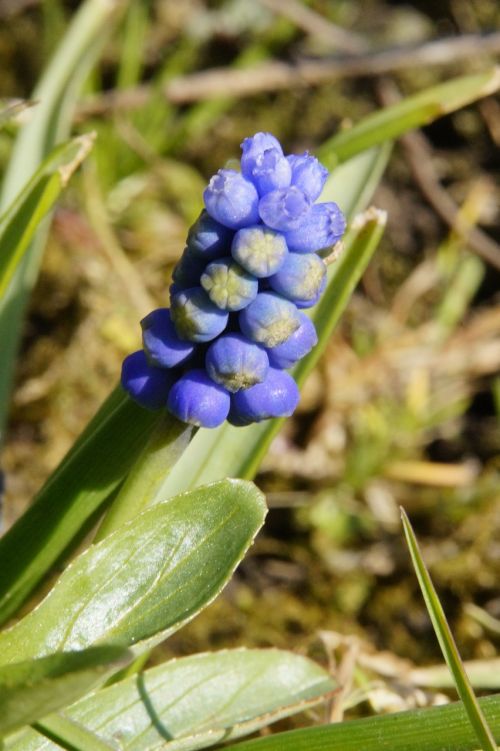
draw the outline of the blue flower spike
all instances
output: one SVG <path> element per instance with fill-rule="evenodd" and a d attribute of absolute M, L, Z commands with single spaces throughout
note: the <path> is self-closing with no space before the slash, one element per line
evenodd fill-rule
<path fill-rule="evenodd" d="M 151 312 L 141 321 L 143 348 L 149 363 L 154 366 L 167 369 L 177 367 L 189 359 L 195 350 L 195 343 L 179 339 L 168 308 L 160 308 Z"/>
<path fill-rule="evenodd" d="M 180 420 L 198 426 L 213 428 L 223 423 L 228 415 L 230 406 L 230 397 L 228 392 L 209 377 L 203 369 L 196 369 L 183 374 L 172 387 L 168 397 L 167 406 L 170 412 Z"/>
<path fill-rule="evenodd" d="M 222 169 L 211 179 L 203 195 L 206 209 L 209 215 L 219 223 L 229 228 L 237 229 L 257 222 L 259 218 L 258 205 L 259 199 L 257 190 L 253 183 L 246 179 L 239 173 L 233 170 Z"/>
<path fill-rule="evenodd" d="M 241 173 L 231 169 L 221 169 L 212 178 L 203 195 L 205 208 L 189 231 L 184 252 L 173 273 L 169 307 L 157 308 L 142 320 L 143 349 L 125 358 L 122 369 L 122 386 L 134 400 L 147 409 L 166 409 L 179 420 L 206 428 L 214 428 L 226 421 L 240 427 L 267 419 L 292 415 L 299 401 L 299 390 L 292 376 L 286 372 L 307 355 L 318 342 L 314 324 L 301 310 L 317 303 L 326 284 L 326 264 L 316 253 L 338 242 L 345 229 L 345 219 L 336 203 L 317 203 L 329 173 L 324 166 L 310 153 L 285 155 L 281 144 L 272 134 L 260 132 L 242 142 Z"/>
<path fill-rule="evenodd" d="M 269 278 L 269 285 L 276 292 L 295 303 L 300 308 L 311 307 L 318 300 L 326 282 L 326 266 L 323 260 L 315 254 L 309 254 L 289 253 L 284 263 L 278 272 Z"/>
<path fill-rule="evenodd" d="M 241 310 L 254 300 L 258 292 L 258 281 L 255 277 L 248 273 L 237 263 L 231 258 L 226 258 L 210 263 L 201 276 L 201 284 L 213 303 L 222 310 L 233 311 Z"/>
<path fill-rule="evenodd" d="M 255 300 L 239 314 L 239 323 L 242 333 L 249 339 L 266 347 L 273 347 L 287 340 L 290 335 L 300 326 L 299 312 L 294 304 L 274 292 L 264 292 L 258 294 Z"/>
<path fill-rule="evenodd" d="M 267 375 L 269 367 L 269 361 L 265 350 L 260 346 L 250 341 L 240 334 L 232 333 L 221 336 L 208 347 L 205 361 L 207 373 L 213 380 L 223 386 L 232 393 L 248 388 L 263 381 Z"/>
<path fill-rule="evenodd" d="M 280 233 L 260 225 L 243 228 L 235 234 L 232 244 L 231 252 L 236 261 L 247 271 L 258 278 L 265 278 L 275 273 L 279 270 L 288 254 L 288 249 L 284 236 Z"/>
<path fill-rule="evenodd" d="M 206 293 L 201 287 L 196 287 L 178 292 L 171 297 L 171 315 L 177 334 L 181 339 L 198 343 L 202 343 L 210 341 L 223 332 L 228 322 L 228 313 L 222 310 L 210 301 Z"/>

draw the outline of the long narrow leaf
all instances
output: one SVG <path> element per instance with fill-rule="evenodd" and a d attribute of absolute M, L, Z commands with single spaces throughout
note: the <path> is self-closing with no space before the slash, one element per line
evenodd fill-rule
<path fill-rule="evenodd" d="M 67 139 L 71 118 L 80 88 L 124 6 L 126 0 L 86 0 L 80 7 L 33 94 L 33 98 L 38 103 L 33 112 L 33 117 L 19 132 L 7 170 L 0 198 L 0 212 L 4 212 L 12 203 L 45 158 L 59 141 Z M 12 279 L 8 292 L 0 302 L 0 341 L 2 345 L 2 366 L 0 370 L 0 442 L 3 435 L 16 356 L 23 318 L 30 292 L 36 280 L 42 256 L 45 234 L 42 230 L 28 248 Z"/>
<path fill-rule="evenodd" d="M 471 724 L 475 731 L 483 751 L 497 751 L 497 745 L 480 707 L 466 673 L 443 609 L 432 581 L 421 554 L 417 540 L 405 511 L 401 509 L 402 521 L 406 538 L 413 564 L 426 605 L 430 617 L 444 657 L 453 676 L 457 691 L 463 703 Z"/>
<path fill-rule="evenodd" d="M 61 147 L 57 147 L 44 162 L 12 205 L 0 219 L 0 302 L 5 294 L 13 276 L 23 259 L 31 241 L 42 219 L 53 207 L 71 176 L 85 158 L 93 144 L 94 134 L 87 134 L 73 140 Z"/>
<path fill-rule="evenodd" d="M 477 751 L 477 737 L 469 722 L 462 703 L 411 711 L 361 720 L 349 721 L 326 726 L 287 732 L 226 747 L 225 751 L 443 751 Z M 500 695 L 479 700 L 480 706 L 499 743 L 500 741 Z"/>
<path fill-rule="evenodd" d="M 321 148 L 318 155 L 329 168 L 352 157 L 369 148 L 393 139 L 410 130 L 430 123 L 442 116 L 461 108 L 481 98 L 494 94 L 500 88 L 500 68 L 495 68 L 489 72 L 454 79 L 445 83 L 432 87 L 368 116 L 351 128 L 341 131 L 326 142 Z"/>
<path fill-rule="evenodd" d="M 0 540 L 0 624 L 13 614 L 36 585 L 59 558 L 106 500 L 116 489 L 145 444 L 152 429 L 159 418 L 157 414 L 143 409 L 130 400 L 118 386 L 113 392 L 60 465 L 39 493 L 30 507 Z"/>

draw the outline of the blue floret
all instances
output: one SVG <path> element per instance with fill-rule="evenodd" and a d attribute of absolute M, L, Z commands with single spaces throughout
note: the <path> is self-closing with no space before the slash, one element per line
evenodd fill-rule
<path fill-rule="evenodd" d="M 294 186 L 280 190 L 275 190 L 263 196 L 258 205 L 258 212 L 263 222 L 270 228 L 284 232 L 288 232 L 292 230 L 299 230 L 310 211 L 311 207 L 311 201 L 300 189 Z"/>
<path fill-rule="evenodd" d="M 193 258 L 198 256 L 206 262 L 228 255 L 230 249 L 234 231 L 221 224 L 211 217 L 206 210 L 203 210 L 195 223 L 189 230 L 186 242 Z"/>
<path fill-rule="evenodd" d="M 282 265 L 288 253 L 287 245 L 283 235 L 276 231 L 261 225 L 242 228 L 236 233 L 232 243 L 231 252 L 236 261 L 251 274 L 258 278 L 265 278 L 277 272 Z"/>
<path fill-rule="evenodd" d="M 126 357 L 122 364 L 121 381 L 122 386 L 136 402 L 147 409 L 154 410 L 165 407 L 170 389 L 175 379 L 174 371 L 151 366 L 148 362 L 144 351 L 140 350 Z"/>
<path fill-rule="evenodd" d="M 288 369 L 292 367 L 301 359 L 311 351 L 318 341 L 316 330 L 310 318 L 305 313 L 300 313 L 300 326 L 285 342 L 272 348 L 266 350 L 270 365 L 275 368 L 284 369 Z"/>
<path fill-rule="evenodd" d="M 178 336 L 182 339 L 199 343 L 210 341 L 223 332 L 228 322 L 228 313 L 217 307 L 208 297 L 205 291 L 200 287 L 196 287 L 178 292 L 171 297 L 171 316 Z"/>
<path fill-rule="evenodd" d="M 291 184 L 297 187 L 305 193 L 313 203 L 320 195 L 328 176 L 328 170 L 314 157 L 306 153 L 299 155 L 289 155 L 287 159 L 292 169 Z"/>
<path fill-rule="evenodd" d="M 298 253 L 306 253 L 318 251 L 333 245 L 340 239 L 345 230 L 345 220 L 337 204 L 330 202 L 313 205 L 310 212 L 299 227 L 286 232 L 285 236 L 289 250 Z"/>
<path fill-rule="evenodd" d="M 258 294 L 255 300 L 239 314 L 239 324 L 242 332 L 249 339 L 266 347 L 273 347 L 285 341 L 300 326 L 299 312 L 294 304 L 274 292 L 263 292 Z"/>
<path fill-rule="evenodd" d="M 267 374 L 269 367 L 269 361 L 265 350 L 260 346 L 250 341 L 240 334 L 230 333 L 221 336 L 208 348 L 205 361 L 207 372 L 212 379 L 226 388 L 229 392 L 235 392 L 247 388 L 263 381 Z"/>
<path fill-rule="evenodd" d="M 199 426 L 213 428 L 223 423 L 229 413 L 230 399 L 228 391 L 216 383 L 201 368 L 186 372 L 172 387 L 169 394 L 167 404 L 169 411 L 180 420 Z"/>
<path fill-rule="evenodd" d="M 309 254 L 289 253 L 284 263 L 276 274 L 270 277 L 268 281 L 271 289 L 295 303 L 300 308 L 309 307 L 316 302 L 324 287 L 326 280 L 326 266 L 323 260 L 315 254 Z"/>
<path fill-rule="evenodd" d="M 257 222 L 259 218 L 259 197 L 256 188 L 253 183 L 246 179 L 239 173 L 233 170 L 221 169 L 211 180 L 203 195 L 206 209 L 210 216 L 223 225 L 233 229 L 237 229 Z"/>
<path fill-rule="evenodd" d="M 205 207 L 189 231 L 184 252 L 173 272 L 169 307 L 157 308 L 142 320 L 143 349 L 124 359 L 121 384 L 133 399 L 148 409 L 165 409 L 184 422 L 212 429 L 225 421 L 241 426 L 266 419 L 291 415 L 299 402 L 299 391 L 293 378 L 286 372 L 313 349 L 318 338 L 313 323 L 300 309 L 316 304 L 326 284 L 326 265 L 316 252 L 336 243 L 345 231 L 345 219 L 336 203 L 314 203 L 319 197 L 329 173 L 317 159 L 309 154 L 285 155 L 280 143 L 271 133 L 258 133 L 242 142 L 241 173 L 231 169 L 221 169 L 212 178 L 203 194 Z"/>
<path fill-rule="evenodd" d="M 245 390 L 241 390 L 231 396 L 231 408 L 228 420 L 237 427 L 271 418 L 290 416 L 297 407 L 300 396 L 298 388 L 294 380 L 286 371 L 270 368 L 266 379 L 262 382 Z"/>
<path fill-rule="evenodd" d="M 147 315 L 141 322 L 143 347 L 150 364 L 157 367 L 172 368 L 178 366 L 188 360 L 196 349 L 194 343 L 179 339 L 168 308 L 159 308 Z"/>
<path fill-rule="evenodd" d="M 201 284 L 213 303 L 222 310 L 233 311 L 241 310 L 254 300 L 258 292 L 258 280 L 246 271 L 230 257 L 221 259 L 210 263 L 201 276 Z"/>

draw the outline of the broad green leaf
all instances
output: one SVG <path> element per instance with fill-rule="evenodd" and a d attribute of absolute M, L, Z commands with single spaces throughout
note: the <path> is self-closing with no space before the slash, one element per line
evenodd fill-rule
<path fill-rule="evenodd" d="M 34 587 L 74 541 L 106 500 L 120 484 L 134 460 L 140 453 L 154 425 L 159 419 L 158 414 L 143 409 L 130 400 L 121 388 L 117 386 L 39 493 L 30 507 L 0 540 L 0 622 L 7 620 L 17 609 Z"/>
<path fill-rule="evenodd" d="M 56 148 L 37 171 L 13 203 L 0 219 L 0 301 L 5 294 L 12 278 L 25 254 L 41 220 L 51 210 L 71 176 L 85 158 L 92 146 L 95 134 L 86 134 L 71 141 L 63 146 Z"/>
<path fill-rule="evenodd" d="M 410 711 L 360 720 L 347 721 L 330 725 L 282 733 L 225 747 L 225 751 L 477 751 L 477 737 L 470 724 L 461 702 L 444 706 Z M 496 738 L 500 743 L 500 695 L 479 700 L 480 705 Z"/>
<path fill-rule="evenodd" d="M 64 572 L 52 590 L 37 608 L 8 630 L 0 634 L 0 661 L 4 664 L 47 655 L 57 651 L 78 650 L 101 643 L 131 646 L 137 654 L 170 635 L 210 602 L 223 588 L 262 524 L 265 514 L 265 503 L 262 495 L 252 483 L 236 480 L 225 480 L 176 497 L 147 511 L 80 555 Z"/>
<path fill-rule="evenodd" d="M 401 509 L 403 527 L 413 564 L 432 623 L 444 657 L 453 677 L 457 691 L 464 705 L 465 710 L 474 729 L 483 751 L 497 751 L 495 740 L 480 707 L 463 665 L 460 655 L 440 601 L 422 557 L 417 540 L 405 511 Z"/>
<path fill-rule="evenodd" d="M 122 751 L 140 751 L 163 748 L 173 751 L 204 748 L 253 732 L 283 717 L 302 711 L 319 702 L 336 687 L 324 670 L 304 657 L 277 650 L 252 650 L 238 649 L 196 655 L 171 661 L 115 684 L 79 701 L 64 711 L 63 716 L 83 726 L 105 741 L 118 740 Z M 57 748 L 32 730 L 27 730 L 7 747 L 12 751 L 52 751 Z"/>
<path fill-rule="evenodd" d="M 60 653 L 41 658 L 0 667 L 0 737 L 17 728 L 30 723 L 75 701 L 90 690 L 99 682 L 127 660 L 128 654 L 122 647 L 94 647 L 78 652 Z"/>
<path fill-rule="evenodd" d="M 33 728 L 41 736 L 49 741 L 51 747 L 57 749 L 63 748 L 69 751 L 119 751 L 117 744 L 115 742 L 109 743 L 103 740 L 81 725 L 60 714 L 53 714 L 33 724 Z"/>
<path fill-rule="evenodd" d="M 8 165 L 0 198 L 0 212 L 4 212 L 13 202 L 54 146 L 68 137 L 70 122 L 81 86 L 98 56 L 103 44 L 113 30 L 117 19 L 125 4 L 125 0 L 85 0 L 80 6 L 32 96 L 37 103 L 30 121 L 20 130 Z M 28 248 L 12 279 L 8 292 L 0 302 L 0 341 L 2 345 L 2 366 L 0 370 L 0 442 L 2 442 L 15 361 L 24 314 L 31 290 L 35 284 L 42 255 L 47 224 L 45 222 Z"/>
<path fill-rule="evenodd" d="M 372 147 L 393 139 L 408 131 L 430 123 L 442 116 L 448 114 L 484 97 L 494 94 L 500 88 L 500 67 L 487 72 L 458 78 L 430 88 L 404 99 L 400 102 L 380 110 L 366 117 L 359 123 L 348 129 L 341 131 L 328 140 L 319 150 L 318 157 L 330 168 Z"/>

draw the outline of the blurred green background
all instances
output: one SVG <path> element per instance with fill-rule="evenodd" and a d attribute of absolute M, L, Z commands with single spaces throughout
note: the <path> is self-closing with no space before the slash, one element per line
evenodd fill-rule
<path fill-rule="evenodd" d="M 329 663 L 347 688 L 353 705 L 368 699 L 377 712 L 442 701 L 446 680 L 430 670 L 419 675 L 413 668 L 440 662 L 440 655 L 411 566 L 400 527 L 399 505 L 410 514 L 464 659 L 479 660 L 477 685 L 500 688 L 495 660 L 500 640 L 500 348 L 499 101 L 490 97 L 399 141 L 373 202 L 389 214 L 386 235 L 322 361 L 305 386 L 299 411 L 275 440 L 257 479 L 271 507 L 266 527 L 227 592 L 200 617 L 167 643 L 166 654 L 187 654 L 197 650 L 241 644 L 292 648 Z M 76 115 L 75 132 L 97 131 L 97 143 L 55 212 L 42 271 L 27 317 L 3 461 L 7 484 L 4 516 L 8 525 L 17 517 L 117 380 L 121 359 L 140 343 L 139 319 L 153 307 L 165 304 L 171 268 L 183 250 L 187 229 L 200 210 L 202 189 L 213 171 L 238 155 L 240 140 L 258 130 L 271 130 L 289 151 L 314 150 L 336 130 L 387 103 L 455 75 L 486 70 L 500 51 L 500 10 L 495 0 L 437 0 L 433 2 L 230 0 L 137 1 L 125 3 L 121 19 L 83 91 Z M 57 0 L 0 0 L 0 93 L 7 98 L 27 98 L 79 4 Z M 16 131 L 16 123 L 0 135 L 0 168 L 4 170 Z M 214 68 L 210 80 L 196 75 Z"/>

